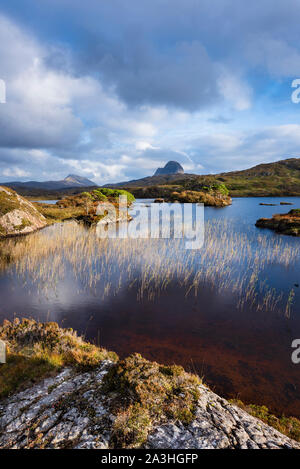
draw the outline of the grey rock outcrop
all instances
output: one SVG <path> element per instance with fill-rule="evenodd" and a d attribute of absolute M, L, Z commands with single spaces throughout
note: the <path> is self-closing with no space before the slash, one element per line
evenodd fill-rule
<path fill-rule="evenodd" d="M 178 162 L 174 161 L 170 161 L 162 168 L 158 168 L 155 173 L 154 176 L 163 175 L 180 174 L 184 174 L 184 170 L 183 168 Z"/>
<path fill-rule="evenodd" d="M 180 423 L 175 423 L 171 422 L 156 428 L 148 438 L 147 447 L 157 449 L 162 448 L 187 449 L 300 449 L 300 444 L 290 439 L 264 423 L 250 415 L 238 407 L 231 404 L 214 393 L 201 384 L 201 393 L 196 414 L 196 418 L 190 425 L 186 426 Z"/>
<path fill-rule="evenodd" d="M 109 411 L 109 402 L 101 388 L 103 378 L 113 364 L 109 361 L 104 361 L 98 369 L 80 374 L 66 368 L 55 377 L 46 379 L 41 383 L 0 402 L 0 448 L 73 448 L 104 449 L 110 447 L 111 430 L 115 418 Z M 176 421 L 169 421 L 154 427 L 147 440 L 146 447 L 156 449 L 162 448 L 197 449 L 238 449 L 242 448 L 249 449 L 300 449 L 300 445 L 215 394 L 201 384 L 200 389 L 201 393 L 197 408 L 196 419 L 188 426 Z"/>
<path fill-rule="evenodd" d="M 2 186 L 0 186 L 0 237 L 13 236 L 27 234 L 42 228 L 46 226 L 47 224 L 45 217 L 41 214 L 38 211 L 33 204 L 10 189 Z"/>

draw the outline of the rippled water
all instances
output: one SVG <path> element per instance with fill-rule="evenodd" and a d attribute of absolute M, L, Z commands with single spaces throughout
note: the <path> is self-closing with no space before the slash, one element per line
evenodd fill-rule
<path fill-rule="evenodd" d="M 27 316 L 42 320 L 54 320 L 65 326 L 76 329 L 90 339 L 123 355 L 133 352 L 139 352 L 150 358 L 163 362 L 180 364 L 199 373 L 217 391 L 229 397 L 237 397 L 249 402 L 266 404 L 276 411 L 300 416 L 300 367 L 291 363 L 291 342 L 300 336 L 300 261 L 300 239 L 277 235 L 271 231 L 256 229 L 255 222 L 258 218 L 300 207 L 300 198 L 233 199 L 233 205 L 222 209 L 205 208 L 205 244 L 200 250 L 186 251 L 181 240 L 102 240 L 97 238 L 95 230 L 88 230 L 74 223 L 56 225 L 22 239 L 11 239 L 0 243 L 0 319 Z M 279 207 L 259 206 L 260 202 L 279 204 L 281 200 L 292 202 L 294 207 Z M 135 207 L 148 205 L 150 201 L 138 201 Z"/>

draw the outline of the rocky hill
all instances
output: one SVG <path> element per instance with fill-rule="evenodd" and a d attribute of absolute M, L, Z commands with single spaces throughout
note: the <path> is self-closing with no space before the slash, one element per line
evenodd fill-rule
<path fill-rule="evenodd" d="M 165 175 L 179 174 L 183 174 L 184 173 L 184 169 L 183 168 L 178 162 L 174 161 L 170 161 L 162 168 L 158 168 L 155 173 L 154 176 Z"/>
<path fill-rule="evenodd" d="M 122 187 L 132 191 L 136 197 L 144 188 L 144 198 L 155 191 L 155 197 L 163 197 L 163 191 L 170 186 L 176 186 L 176 190 L 191 190 L 195 191 L 200 190 L 205 185 L 211 185 L 215 183 L 224 183 L 229 190 L 229 195 L 233 197 L 264 196 L 300 196 L 300 158 L 291 158 L 286 160 L 265 164 L 261 164 L 249 169 L 225 173 L 204 175 L 186 174 L 156 174 L 153 176 L 112 185 L 108 185 L 108 187 Z"/>
<path fill-rule="evenodd" d="M 181 367 L 160 365 L 146 360 L 136 354 L 121 360 L 114 354 L 86 343 L 71 330 L 60 329 L 56 323 L 41 324 L 31 320 L 16 320 L 12 323 L 6 321 L 0 329 L 0 337 L 8 346 L 7 363 L 0 366 L 0 449 L 37 448 L 55 448 L 106 449 L 110 448 L 193 449 L 300 449 L 300 444 L 210 391 L 197 376 L 185 372 Z M 285 419 L 287 429 L 293 436 L 293 421 Z M 294 426 L 300 422 L 295 420 Z"/>
<path fill-rule="evenodd" d="M 300 196 L 300 158 L 292 158 L 267 164 L 262 164 L 249 169 L 225 173 L 203 175 L 174 173 L 176 174 L 161 174 L 140 179 L 112 184 L 107 184 L 103 187 L 126 189 L 133 193 L 135 197 L 148 198 L 164 197 L 174 191 L 192 190 L 193 191 L 201 191 L 204 186 L 210 186 L 216 184 L 225 184 L 229 191 L 230 197 L 253 197 L 276 196 Z M 59 199 L 66 195 L 74 195 L 84 191 L 89 191 L 98 187 L 88 186 L 84 187 L 80 185 L 73 187 L 65 184 L 57 188 L 50 187 L 49 189 L 44 188 L 46 183 L 36 183 L 40 186 L 33 187 L 27 186 L 28 183 L 19 183 L 15 186 L 11 183 L 21 195 L 47 199 Z"/>
<path fill-rule="evenodd" d="M 0 238 L 3 237 L 27 234 L 42 228 L 47 224 L 46 220 L 42 214 L 34 207 L 34 205 L 19 195 L 11 189 L 1 186 L 0 187 Z"/>

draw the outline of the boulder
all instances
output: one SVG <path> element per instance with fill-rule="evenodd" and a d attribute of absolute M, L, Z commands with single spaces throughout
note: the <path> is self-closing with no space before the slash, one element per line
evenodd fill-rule
<path fill-rule="evenodd" d="M 11 189 L 1 186 L 0 187 L 0 237 L 7 237 L 27 234 L 42 228 L 46 226 L 47 224 L 45 217 L 36 209 L 34 205 Z"/>

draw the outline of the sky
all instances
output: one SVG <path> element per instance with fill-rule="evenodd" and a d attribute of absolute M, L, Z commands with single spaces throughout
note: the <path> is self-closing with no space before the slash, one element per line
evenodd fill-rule
<path fill-rule="evenodd" d="M 177 160 L 189 173 L 208 174 L 248 168 L 260 163 L 300 156 L 300 105 L 292 102 L 292 81 L 300 77 L 300 1 L 254 0 L 250 2 L 231 0 L 87 0 L 0 0 L 0 79 L 6 84 L 6 103 L 0 103 L 0 182 L 35 180 L 59 180 L 72 173 L 87 177 L 99 184 L 129 180 L 151 175 L 170 160 Z"/>

